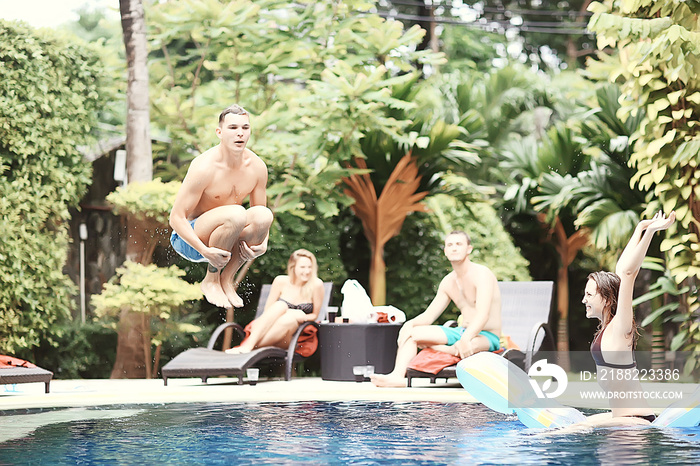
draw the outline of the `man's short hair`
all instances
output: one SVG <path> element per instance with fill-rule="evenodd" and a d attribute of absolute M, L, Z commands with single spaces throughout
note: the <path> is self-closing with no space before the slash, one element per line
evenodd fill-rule
<path fill-rule="evenodd" d="M 250 114 L 242 107 L 236 104 L 233 104 L 222 111 L 219 117 L 219 125 L 223 124 L 226 114 L 246 115 Z"/>
<path fill-rule="evenodd" d="M 466 238 L 467 242 L 467 244 L 471 244 L 471 239 L 470 237 L 465 231 L 461 230 L 455 230 L 448 233 L 449 234 L 445 237 L 453 235 L 462 235 Z"/>

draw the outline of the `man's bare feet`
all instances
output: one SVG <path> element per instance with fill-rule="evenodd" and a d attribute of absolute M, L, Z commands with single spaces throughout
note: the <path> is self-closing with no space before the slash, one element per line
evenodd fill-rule
<path fill-rule="evenodd" d="M 231 303 L 221 287 L 218 281 L 209 280 L 206 278 L 201 283 L 200 287 L 205 297 L 211 304 L 228 309 L 232 307 Z"/>
<path fill-rule="evenodd" d="M 231 305 L 235 308 L 239 308 L 243 307 L 244 303 L 243 301 L 236 292 L 234 288 L 232 283 L 226 282 L 222 284 L 222 288 L 227 298 Z"/>
<path fill-rule="evenodd" d="M 405 377 L 401 377 L 395 376 L 391 374 L 374 374 L 369 378 L 373 384 L 378 387 L 407 387 L 407 381 Z"/>

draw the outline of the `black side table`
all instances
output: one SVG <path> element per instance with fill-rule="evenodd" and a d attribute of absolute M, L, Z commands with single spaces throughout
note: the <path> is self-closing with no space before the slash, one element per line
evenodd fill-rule
<path fill-rule="evenodd" d="M 375 365 L 375 372 L 382 374 L 392 372 L 396 357 L 398 332 L 403 324 L 375 323 L 360 324 L 346 323 L 321 323 L 319 330 L 319 336 L 321 367 L 321 376 L 323 380 L 346 381 L 354 381 L 353 366 L 362 365 Z"/>

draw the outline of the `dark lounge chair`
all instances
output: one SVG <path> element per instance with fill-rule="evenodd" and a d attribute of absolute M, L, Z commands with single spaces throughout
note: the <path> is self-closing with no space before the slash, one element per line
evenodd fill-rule
<path fill-rule="evenodd" d="M 318 328 L 318 323 L 326 317 L 333 285 L 332 283 L 324 283 L 325 292 L 323 305 L 316 322 L 305 322 L 297 329 L 287 349 L 283 349 L 275 347 L 264 347 L 245 354 L 228 354 L 214 348 L 221 334 L 228 328 L 234 328 L 242 340 L 245 334 L 243 327 L 236 323 L 225 323 L 218 326 L 210 338 L 206 348 L 195 348 L 184 351 L 167 363 L 161 370 L 165 386 L 168 378 L 183 377 L 200 377 L 205 384 L 209 377 L 220 376 L 235 376 L 238 380 L 238 384 L 242 384 L 247 369 L 261 365 L 273 365 L 284 366 L 284 380 L 291 380 L 294 363 L 301 361 L 305 358 L 296 352 L 298 340 L 304 329 L 311 325 Z M 267 284 L 262 287 L 255 318 L 262 314 L 272 285 Z"/>
<path fill-rule="evenodd" d="M 508 350 L 504 352 L 503 356 L 513 361 L 527 371 L 531 365 L 534 354 L 540 350 L 546 338 L 553 351 L 554 343 L 553 335 L 548 324 L 551 311 L 554 285 L 553 281 L 535 281 L 533 282 L 498 282 L 502 299 L 502 334 L 510 337 L 520 350 Z M 408 386 L 411 386 L 413 378 L 430 378 L 431 383 L 435 383 L 438 378 L 450 379 L 456 376 L 456 364 L 445 368 L 436 374 L 424 372 L 409 368 L 407 372 Z"/>
<path fill-rule="evenodd" d="M 7 356 L 0 356 L 2 359 L 0 366 L 0 385 L 7 384 L 13 384 L 41 382 L 45 384 L 45 393 L 49 393 L 49 386 L 53 376 L 53 372 L 46 370 L 28 362 Z"/>

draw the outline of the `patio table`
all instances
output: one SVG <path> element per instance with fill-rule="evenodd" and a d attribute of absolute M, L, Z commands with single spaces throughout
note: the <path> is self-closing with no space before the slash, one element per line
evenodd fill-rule
<path fill-rule="evenodd" d="M 320 323 L 319 338 L 321 365 L 321 376 L 323 380 L 344 381 L 354 381 L 353 366 L 362 365 L 374 365 L 376 373 L 388 373 L 393 369 L 397 350 L 397 342 L 398 334 L 402 324 L 386 323 Z"/>

